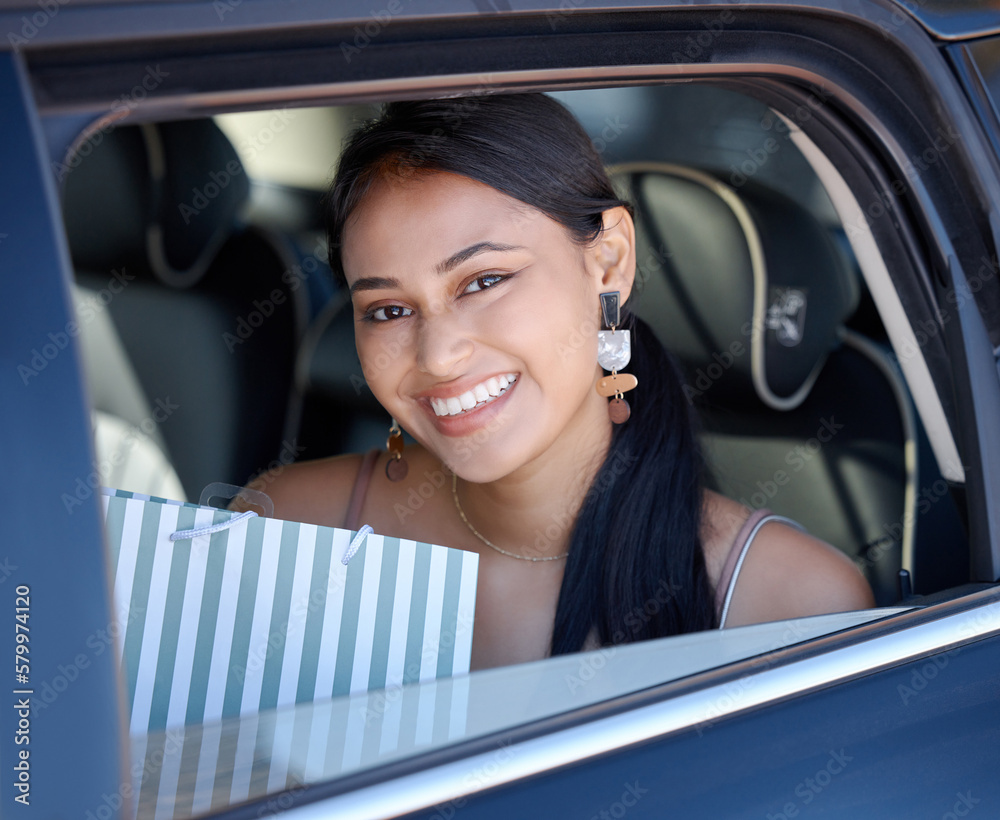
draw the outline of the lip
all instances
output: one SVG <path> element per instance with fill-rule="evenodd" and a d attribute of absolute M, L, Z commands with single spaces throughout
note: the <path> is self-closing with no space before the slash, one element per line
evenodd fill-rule
<path fill-rule="evenodd" d="M 418 395 L 419 403 L 439 433 L 451 437 L 460 437 L 469 435 L 489 424 L 500 415 L 511 396 L 516 391 L 522 380 L 520 372 L 507 370 L 473 379 L 464 379 L 448 386 L 428 390 Z M 512 372 L 516 373 L 518 377 L 499 397 L 480 407 L 469 410 L 454 416 L 436 416 L 429 400 L 432 396 L 443 399 L 458 396 L 490 378 Z"/>

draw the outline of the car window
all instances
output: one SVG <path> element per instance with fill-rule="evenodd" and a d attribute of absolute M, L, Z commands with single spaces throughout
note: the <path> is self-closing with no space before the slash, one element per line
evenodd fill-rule
<path fill-rule="evenodd" d="M 132 735 L 132 756 L 138 805 L 195 814 L 300 784 L 318 782 L 600 703 L 752 657 L 767 665 L 773 652 L 905 611 L 900 593 L 937 594 L 968 580 L 964 512 L 946 481 L 854 252 L 849 233 L 817 172 L 793 139 L 795 124 L 751 96 L 705 84 L 562 91 L 554 94 L 580 118 L 621 189 L 634 200 L 641 237 L 636 308 L 680 360 L 701 422 L 709 486 L 745 505 L 789 517 L 849 555 L 873 587 L 877 609 L 684 635 L 331 699 L 299 698 L 297 705 Z M 344 137 L 374 106 L 291 108 L 118 129 L 104 144 L 112 150 L 72 171 L 64 200 L 97 442 L 102 484 L 134 493 L 194 502 L 212 480 L 243 487 L 256 475 L 298 461 L 385 446 L 385 424 L 357 361 L 345 298 L 328 267 L 319 207 Z M 180 169 L 153 263 L 146 258 L 146 226 L 133 217 L 149 183 L 145 158 L 159 151 Z M 109 232 L 86 211 L 94 196 L 112 196 L 115 229 Z M 155 754 L 170 765 L 147 766 Z M 101 380 L 113 363 L 117 378 Z M 765 350 L 766 333 L 779 340 Z"/>
<path fill-rule="evenodd" d="M 274 803 L 275 810 L 291 806 L 298 790 L 479 738 L 500 737 L 510 729 L 539 722 L 753 656 L 753 671 L 770 669 L 781 649 L 905 611 L 905 607 L 835 614 L 679 636 L 525 664 L 264 711 L 217 721 L 131 735 L 131 787 L 137 798 L 139 816 L 156 813 L 171 816 L 196 815 L 291 790 L 287 804 Z M 723 693 L 702 705 L 693 729 L 700 734 L 710 730 L 726 711 L 750 700 L 753 683 L 746 675 L 727 684 Z M 480 771 L 477 787 L 487 787 L 499 766 L 512 759 L 502 740 L 494 742 L 495 764 Z"/>

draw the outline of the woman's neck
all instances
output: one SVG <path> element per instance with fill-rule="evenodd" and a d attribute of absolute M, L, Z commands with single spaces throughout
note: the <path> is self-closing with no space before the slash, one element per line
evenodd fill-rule
<path fill-rule="evenodd" d="M 574 523 L 588 491 L 606 457 L 611 439 L 611 424 L 606 416 L 569 426 L 544 453 L 497 481 L 479 484 L 458 480 L 457 491 L 461 507 L 470 523 L 486 538 L 503 549 L 526 556 L 541 557 L 561 554 L 567 551 Z"/>

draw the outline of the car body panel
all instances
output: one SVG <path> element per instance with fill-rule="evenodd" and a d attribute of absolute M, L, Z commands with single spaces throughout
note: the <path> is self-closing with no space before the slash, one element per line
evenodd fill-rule
<path fill-rule="evenodd" d="M 6 122 L 0 133 L 0 189 L 9 193 L 0 200 L 0 272 L 6 293 L 0 301 L 0 423 L 4 432 L 4 449 L 17 468 L 4 470 L 0 481 L 4 534 L 0 542 L 0 580 L 6 625 L 3 644 L 9 704 L 0 714 L 5 774 L 0 787 L 4 816 L 14 816 L 23 805 L 15 802 L 15 782 L 26 782 L 14 768 L 25 762 L 31 816 L 65 817 L 101 802 L 101 793 L 117 793 L 123 774 L 124 741 L 116 664 L 109 634 L 114 632 L 107 564 L 91 479 L 96 475 L 69 298 L 69 264 L 53 180 L 48 172 L 40 128 L 30 102 L 24 68 L 11 53 L 0 55 L 0 99 Z M 28 637 L 28 672 L 14 672 L 17 634 Z M 13 707 L 28 700 L 33 714 Z M 67 792 L 60 773 L 67 773 Z M 17 614 L 28 618 L 12 623 Z"/>

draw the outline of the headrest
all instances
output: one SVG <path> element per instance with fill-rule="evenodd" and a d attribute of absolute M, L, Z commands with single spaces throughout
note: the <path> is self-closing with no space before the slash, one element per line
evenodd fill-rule
<path fill-rule="evenodd" d="M 119 127 L 83 142 L 70 162 L 64 190 L 64 217 L 75 267 L 81 269 L 106 271 L 124 265 L 139 275 L 147 274 L 172 287 L 185 288 L 195 284 L 204 274 L 232 230 L 238 216 L 249 196 L 249 183 L 237 153 L 222 131 L 210 119 Z"/>
<path fill-rule="evenodd" d="M 754 396 L 771 409 L 792 410 L 804 401 L 830 350 L 839 344 L 839 328 L 855 309 L 860 295 L 856 277 L 822 225 L 798 203 L 750 180 L 738 189 L 703 171 L 660 163 L 634 163 L 608 169 L 620 194 L 636 206 L 637 272 L 630 308 L 651 325 L 667 348 L 679 358 L 687 371 L 690 395 L 709 395 L 711 403 L 741 405 Z"/>

